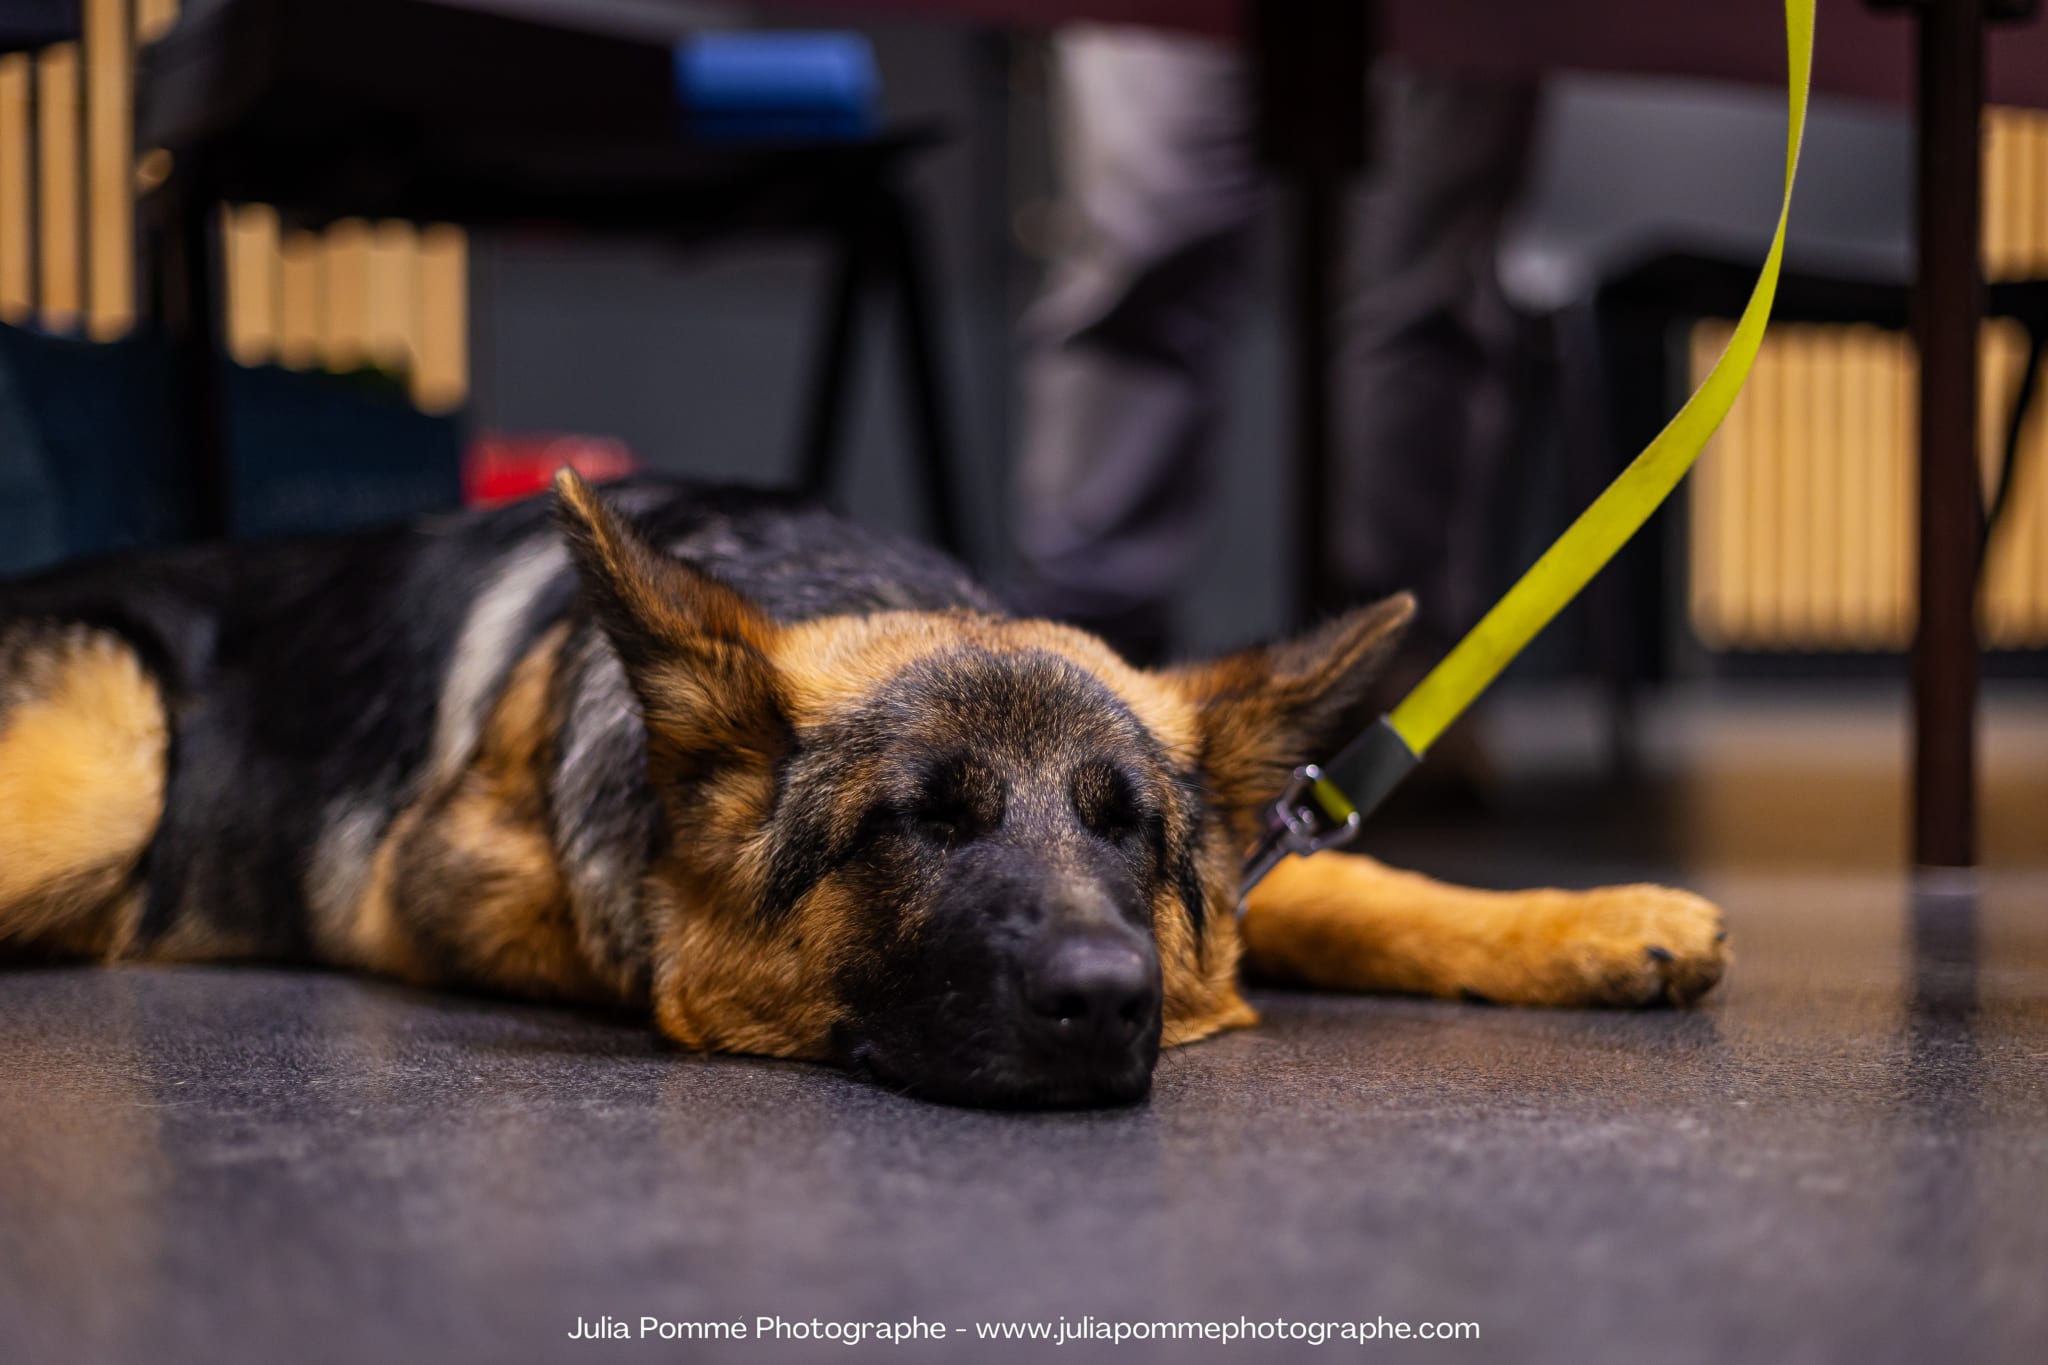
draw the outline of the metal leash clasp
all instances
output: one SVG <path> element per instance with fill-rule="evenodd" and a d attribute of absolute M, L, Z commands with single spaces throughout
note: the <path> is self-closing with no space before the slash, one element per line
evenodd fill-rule
<path fill-rule="evenodd" d="M 1245 899 L 1255 885 L 1281 861 L 1291 855 L 1306 856 L 1351 842 L 1362 826 L 1363 814 L 1344 800 L 1346 812 L 1339 820 L 1318 800 L 1304 800 L 1325 777 L 1321 769 L 1312 763 L 1296 768 L 1282 792 L 1266 809 L 1266 831 L 1248 855 L 1237 908 L 1240 918 L 1244 913 Z"/>

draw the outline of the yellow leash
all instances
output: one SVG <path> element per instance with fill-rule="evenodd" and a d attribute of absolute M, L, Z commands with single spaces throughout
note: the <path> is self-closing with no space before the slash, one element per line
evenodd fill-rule
<path fill-rule="evenodd" d="M 1788 64 L 1788 131 L 1783 194 L 1776 229 L 1756 284 L 1721 357 L 1698 389 L 1662 431 L 1395 709 L 1327 765 L 1304 767 L 1272 808 L 1269 831 L 1247 863 L 1245 891 L 1289 853 L 1309 853 L 1349 840 L 1363 818 L 1527 645 L 1629 540 L 1683 479 L 1734 403 L 1758 356 L 1778 284 L 1809 97 L 1816 0 L 1784 0 Z"/>

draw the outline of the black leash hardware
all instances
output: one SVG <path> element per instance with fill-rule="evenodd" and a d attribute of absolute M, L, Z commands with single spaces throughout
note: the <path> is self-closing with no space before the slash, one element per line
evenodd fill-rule
<path fill-rule="evenodd" d="M 1289 855 L 1305 856 L 1347 843 L 1357 835 L 1363 817 L 1355 807 L 1334 824 L 1320 800 L 1305 802 L 1302 798 L 1320 785 L 1336 792 L 1316 765 L 1310 764 L 1295 769 L 1283 791 L 1266 810 L 1267 830 L 1248 856 L 1237 911 L 1242 917 L 1245 897 L 1272 868 Z"/>
<path fill-rule="evenodd" d="M 1240 917 L 1249 891 L 1281 861 L 1291 855 L 1307 856 L 1349 843 L 1358 833 L 1364 820 L 1421 760 L 1384 716 L 1326 765 L 1307 764 L 1294 770 L 1282 792 L 1266 810 L 1266 831 L 1248 854 L 1238 904 Z"/>

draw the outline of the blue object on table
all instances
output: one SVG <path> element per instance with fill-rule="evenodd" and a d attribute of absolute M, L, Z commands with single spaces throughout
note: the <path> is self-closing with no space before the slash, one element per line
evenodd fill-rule
<path fill-rule="evenodd" d="M 872 48 L 865 36 L 843 32 L 733 32 L 699 34 L 677 45 L 674 58 L 676 92 L 690 135 L 703 141 L 734 142 L 850 141 L 873 135 L 880 85 Z"/>

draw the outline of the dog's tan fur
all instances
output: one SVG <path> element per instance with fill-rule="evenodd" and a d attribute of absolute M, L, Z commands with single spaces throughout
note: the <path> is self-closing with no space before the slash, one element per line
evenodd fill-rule
<path fill-rule="evenodd" d="M 1451 886 L 1356 855 L 1325 855 L 1282 863 L 1252 895 L 1243 927 L 1249 963 L 1261 978 L 1325 989 L 1398 993 L 1538 1006 L 1685 1004 L 1697 999 L 1717 981 L 1726 962 L 1721 914 L 1712 904 L 1691 893 L 1649 884 L 1581 891 L 1486 892 Z"/>
<path fill-rule="evenodd" d="M 81 628 L 47 629 L 23 628 L 0 640 L 0 677 L 8 691 L 0 694 L 0 830 L 6 831 L 0 857 L 0 947 L 30 945 L 59 954 L 105 955 L 123 948 L 136 901 L 133 873 L 161 813 L 168 728 L 159 692 L 133 654 L 111 636 Z"/>

